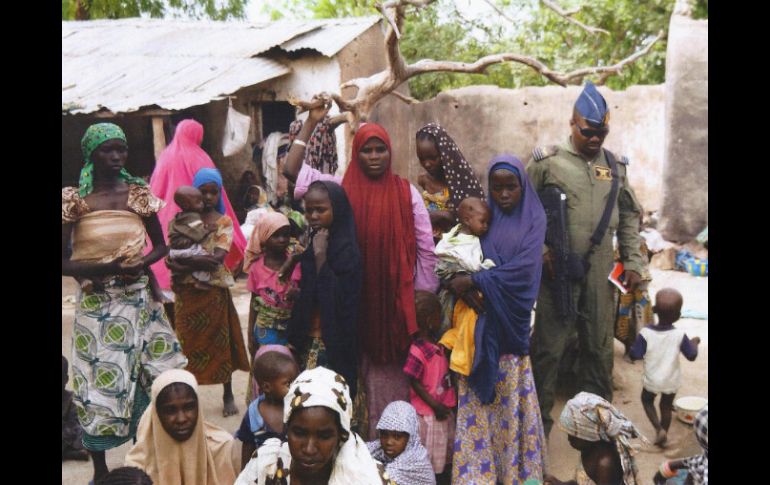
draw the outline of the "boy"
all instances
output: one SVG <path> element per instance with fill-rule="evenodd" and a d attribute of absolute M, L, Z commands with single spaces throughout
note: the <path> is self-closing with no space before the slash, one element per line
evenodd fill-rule
<path fill-rule="evenodd" d="M 260 395 L 249 406 L 235 437 L 243 442 L 242 453 L 242 465 L 247 464 L 255 451 L 269 438 L 274 437 L 285 439 L 283 419 L 283 402 L 291 384 L 300 372 L 298 366 L 293 358 L 288 355 L 275 351 L 269 351 L 254 360 L 252 370 L 260 389 Z"/>
<path fill-rule="evenodd" d="M 658 324 L 645 326 L 640 332 L 630 351 L 630 357 L 635 360 L 644 359 L 643 389 L 641 397 L 644 409 L 656 432 L 655 444 L 663 447 L 667 440 L 667 433 L 671 422 L 673 403 L 676 393 L 681 384 L 681 375 L 678 355 L 681 351 L 689 361 L 694 361 L 697 356 L 700 337 L 695 337 L 691 341 L 683 331 L 672 326 L 680 318 L 683 301 L 682 295 L 676 290 L 671 288 L 665 288 L 657 292 L 653 311 L 658 317 Z M 655 395 L 661 393 L 659 420 L 654 404 Z"/>

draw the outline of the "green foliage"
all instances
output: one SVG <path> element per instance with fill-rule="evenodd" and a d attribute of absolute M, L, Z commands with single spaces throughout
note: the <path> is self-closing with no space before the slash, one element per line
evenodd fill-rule
<path fill-rule="evenodd" d="M 610 35 L 588 33 L 545 7 L 537 0 L 494 0 L 496 4 L 512 21 L 498 14 L 487 20 L 471 20 L 463 17 L 451 0 L 439 0 L 428 8 L 415 12 L 410 8 L 400 45 L 403 54 L 408 63 L 423 59 L 472 62 L 488 54 L 511 52 L 532 56 L 556 71 L 567 72 L 578 68 L 614 64 L 644 47 L 662 30 L 667 31 L 675 0 L 557 0 L 564 10 L 581 7 L 574 18 L 588 25 L 608 30 Z M 417 99 L 428 99 L 443 90 L 477 84 L 492 84 L 505 87 L 539 86 L 549 84 L 548 80 L 528 67 L 517 63 L 504 63 L 489 67 L 484 74 L 432 73 L 414 77 L 409 81 L 410 91 Z M 269 12 L 275 16 L 329 18 L 377 14 L 373 0 L 285 0 L 270 2 Z M 665 38 L 655 45 L 650 53 L 624 68 L 621 74 L 609 77 L 606 84 L 615 90 L 638 84 L 655 84 L 664 82 L 666 43 Z M 709 0 L 695 0 L 695 16 L 707 16 Z"/>
<path fill-rule="evenodd" d="M 84 17 L 78 19 L 114 19 L 146 15 L 153 18 L 160 18 L 172 16 L 179 16 L 196 19 L 206 18 L 216 20 L 238 19 L 245 17 L 244 8 L 248 0 L 226 0 L 222 1 L 214 0 L 80 0 L 81 11 Z M 62 0 L 62 20 L 75 20 L 78 16 L 78 0 Z"/>
<path fill-rule="evenodd" d="M 708 0 L 695 0 L 694 5 L 692 17 L 695 19 L 708 19 Z"/>

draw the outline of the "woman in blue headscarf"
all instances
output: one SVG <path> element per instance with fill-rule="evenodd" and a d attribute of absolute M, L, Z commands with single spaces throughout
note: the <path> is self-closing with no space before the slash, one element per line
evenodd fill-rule
<path fill-rule="evenodd" d="M 531 314 L 539 289 L 546 224 L 545 212 L 520 160 L 510 155 L 501 155 L 491 160 L 488 172 L 491 219 L 489 232 L 480 239 L 484 257 L 494 261 L 495 267 L 470 275 L 458 275 L 449 284 L 451 290 L 479 312 L 475 333 L 475 354 L 471 374 L 467 377 L 460 375 L 458 409 L 452 478 L 452 483 L 522 483 L 529 479 L 543 480 L 545 441 L 528 351 Z"/>
<path fill-rule="evenodd" d="M 172 288 L 175 294 L 175 326 L 184 352 L 190 361 L 186 369 L 194 374 L 199 384 L 224 384 L 224 417 L 238 413 L 232 390 L 231 376 L 234 370 L 249 371 L 249 363 L 239 320 L 229 289 L 235 281 L 223 263 L 228 253 L 233 240 L 233 222 L 225 213 L 225 206 L 222 196 L 222 179 L 218 169 L 202 168 L 195 175 L 193 185 L 200 190 L 203 196 L 204 208 L 201 214 L 202 221 L 209 227 L 215 228 L 200 245 L 210 254 L 165 261 L 172 273 Z M 194 271 L 208 271 L 213 273 L 209 289 L 196 288 L 196 280 L 190 275 Z"/>

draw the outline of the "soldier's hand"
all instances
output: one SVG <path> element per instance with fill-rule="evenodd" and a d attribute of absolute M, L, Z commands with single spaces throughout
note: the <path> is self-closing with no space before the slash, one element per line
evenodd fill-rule
<path fill-rule="evenodd" d="M 548 249 L 543 255 L 543 266 L 548 277 L 552 280 L 556 278 L 554 266 L 554 258 L 552 252 Z"/>
<path fill-rule="evenodd" d="M 637 272 L 629 270 L 624 271 L 624 275 L 623 282 L 624 280 L 624 285 L 627 289 L 631 291 L 635 291 L 641 282 L 642 281 L 641 277 Z"/>

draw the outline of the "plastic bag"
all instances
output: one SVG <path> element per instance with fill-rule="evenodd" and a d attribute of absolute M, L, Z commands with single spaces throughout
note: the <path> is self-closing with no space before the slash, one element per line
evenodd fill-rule
<path fill-rule="evenodd" d="M 242 149 L 247 143 L 251 120 L 249 116 L 240 113 L 234 109 L 231 101 L 228 111 L 224 130 L 224 134 L 222 142 L 222 152 L 225 157 L 234 155 Z"/>

